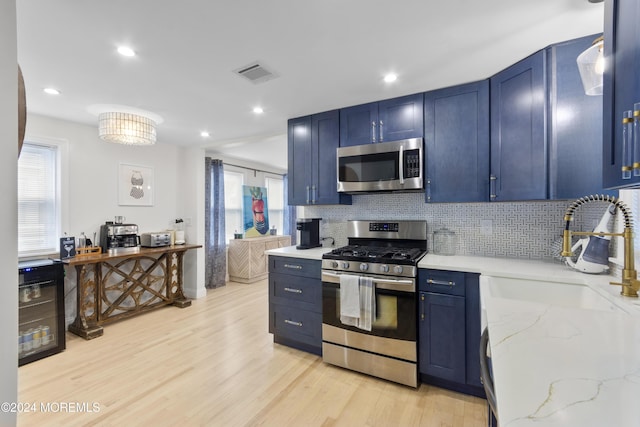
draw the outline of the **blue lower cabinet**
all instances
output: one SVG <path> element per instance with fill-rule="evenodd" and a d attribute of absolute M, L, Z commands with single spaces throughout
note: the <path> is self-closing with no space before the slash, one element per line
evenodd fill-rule
<path fill-rule="evenodd" d="M 320 269 L 321 261 L 288 257 L 269 256 L 269 332 L 274 335 L 274 342 L 318 355 L 322 355 L 322 299 Z"/>
<path fill-rule="evenodd" d="M 422 382 L 468 394 L 484 397 L 484 392 L 480 379 L 480 371 L 479 350 L 481 333 L 480 328 L 479 274 L 448 271 L 420 269 L 418 289 L 418 335 L 419 371 Z"/>

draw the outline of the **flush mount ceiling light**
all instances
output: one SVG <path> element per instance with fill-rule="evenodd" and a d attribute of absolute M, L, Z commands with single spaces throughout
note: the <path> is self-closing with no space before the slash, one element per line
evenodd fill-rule
<path fill-rule="evenodd" d="M 120 55 L 128 57 L 132 57 L 136 55 L 135 51 L 131 48 L 126 46 L 119 46 L 117 49 L 117 51 Z"/>
<path fill-rule="evenodd" d="M 384 80 L 386 83 L 390 83 L 396 81 L 397 79 L 397 75 L 393 73 L 390 73 L 384 76 Z"/>
<path fill-rule="evenodd" d="M 254 113 L 257 114 L 261 114 L 265 111 L 260 107 L 254 107 L 253 110 Z"/>
<path fill-rule="evenodd" d="M 201 137 L 206 138 L 210 137 L 210 133 L 206 131 L 203 131 L 200 133 Z"/>
<path fill-rule="evenodd" d="M 51 95 L 59 95 L 60 93 L 60 91 L 54 88 L 44 88 L 43 91 L 48 94 Z"/>
<path fill-rule="evenodd" d="M 89 112 L 98 116 L 99 128 L 99 137 L 105 141 L 110 142 L 128 145 L 153 145 L 156 141 L 156 126 L 163 121 L 161 117 L 153 113 L 130 107 L 115 105 L 94 105 L 89 107 Z"/>
<path fill-rule="evenodd" d="M 577 63 L 584 90 L 587 95 L 602 95 L 603 91 L 603 75 L 605 66 L 603 50 L 604 41 L 602 36 L 593 41 L 592 45 L 578 56 Z"/>

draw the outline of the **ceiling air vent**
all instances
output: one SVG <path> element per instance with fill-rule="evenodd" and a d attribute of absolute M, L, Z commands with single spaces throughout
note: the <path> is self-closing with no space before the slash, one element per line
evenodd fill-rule
<path fill-rule="evenodd" d="M 245 66 L 234 70 L 235 73 L 247 79 L 255 84 L 262 83 L 278 77 L 278 75 L 268 70 L 263 64 L 256 62 Z"/>

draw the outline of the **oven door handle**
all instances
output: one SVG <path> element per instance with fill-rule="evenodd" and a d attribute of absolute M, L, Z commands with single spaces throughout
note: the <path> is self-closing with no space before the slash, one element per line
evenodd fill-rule
<path fill-rule="evenodd" d="M 382 278 L 377 276 L 375 277 L 371 277 L 374 285 L 377 289 L 384 289 L 405 292 L 415 292 L 415 279 L 398 279 Z M 322 282 L 333 283 L 340 284 L 340 276 L 347 273 L 338 273 L 322 271 Z M 360 277 L 364 275 L 356 275 Z"/>

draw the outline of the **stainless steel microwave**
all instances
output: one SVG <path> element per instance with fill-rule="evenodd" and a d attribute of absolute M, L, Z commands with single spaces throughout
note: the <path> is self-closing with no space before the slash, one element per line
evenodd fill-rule
<path fill-rule="evenodd" d="M 423 138 L 413 138 L 402 140 L 353 146 L 341 147 L 337 148 L 337 192 L 354 193 L 384 191 L 418 191 L 424 189 L 423 168 Z"/>

